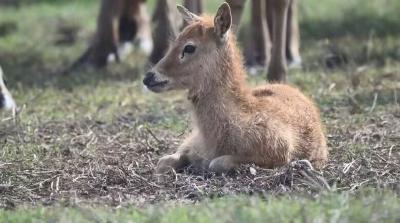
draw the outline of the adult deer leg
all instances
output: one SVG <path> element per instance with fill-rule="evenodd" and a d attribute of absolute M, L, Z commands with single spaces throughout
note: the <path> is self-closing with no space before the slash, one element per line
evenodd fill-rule
<path fill-rule="evenodd" d="M 270 49 L 271 45 L 269 34 L 267 27 L 267 22 L 265 13 L 265 0 L 253 0 L 251 3 L 251 35 L 252 37 L 250 43 L 249 41 L 250 47 L 250 58 L 246 58 L 248 65 L 252 66 L 252 65 L 264 67 L 268 62 L 267 56 Z"/>
<path fill-rule="evenodd" d="M 272 14 L 273 18 L 272 31 L 272 43 L 271 58 L 270 63 L 268 68 L 267 77 L 268 81 L 273 82 L 285 82 L 286 80 L 287 68 L 286 51 L 287 19 L 288 9 L 291 3 L 291 0 L 268 0 L 268 7 L 271 7 Z"/>
<path fill-rule="evenodd" d="M 88 49 L 65 73 L 68 73 L 80 67 L 80 66 L 89 64 L 97 68 L 100 68 L 106 66 L 110 55 L 114 54 L 116 60 L 119 61 L 118 46 L 121 41 L 131 41 L 135 36 L 138 30 L 140 31 L 141 27 L 140 23 L 146 20 L 141 12 L 143 11 L 141 5 L 144 4 L 143 0 L 102 0 L 99 15 L 97 21 L 97 28 L 93 42 Z"/>
<path fill-rule="evenodd" d="M 232 13 L 232 18 L 233 22 L 232 29 L 234 32 L 238 32 L 239 28 L 239 26 L 243 12 L 245 5 L 246 0 L 226 0 L 226 2 L 230 5 Z"/>
<path fill-rule="evenodd" d="M 202 14 L 203 10 L 203 4 L 202 0 L 184 0 L 184 6 L 188 9 L 193 13 L 197 14 L 198 15 Z"/>
<path fill-rule="evenodd" d="M 140 0 L 139 4 L 137 6 L 137 10 L 133 9 L 133 17 L 137 27 L 137 31 L 135 39 L 139 46 L 142 51 L 148 54 L 150 54 L 152 49 L 153 49 L 153 40 L 151 34 L 150 17 L 147 11 L 146 2 L 142 0 Z"/>
<path fill-rule="evenodd" d="M 118 43 L 118 56 L 122 59 L 132 51 L 133 42 L 139 46 L 141 50 L 142 50 L 148 54 L 150 54 L 152 47 L 152 40 L 150 26 L 150 19 L 147 13 L 146 5 L 144 0 L 125 0 L 122 13 L 118 19 L 118 32 L 119 36 Z"/>
<path fill-rule="evenodd" d="M 292 0 L 292 2 L 289 8 L 288 14 L 287 29 L 287 44 L 286 51 L 288 61 L 290 66 L 294 66 L 296 67 L 301 65 L 300 46 L 300 34 L 299 30 L 298 13 L 298 0 Z"/>
<path fill-rule="evenodd" d="M 176 7 L 176 0 L 159 0 L 157 2 L 156 9 L 153 16 L 153 21 L 155 26 L 153 34 L 154 47 L 150 56 L 149 61 L 151 64 L 155 64 L 163 57 L 167 50 L 169 45 L 170 40 L 174 39 L 177 35 L 182 20 L 178 17 Z"/>
<path fill-rule="evenodd" d="M 89 63 L 96 67 L 102 67 L 106 65 L 109 54 L 114 53 L 118 60 L 117 50 L 117 46 L 119 38 L 118 27 L 118 18 L 122 13 L 124 2 L 123 0 L 113 1 L 115 0 L 103 0 L 101 5 L 100 12 L 97 22 L 97 29 L 93 45 L 90 48 L 88 57 Z"/>

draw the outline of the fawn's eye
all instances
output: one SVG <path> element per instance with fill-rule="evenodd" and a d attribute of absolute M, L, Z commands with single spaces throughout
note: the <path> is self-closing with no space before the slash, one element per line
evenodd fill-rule
<path fill-rule="evenodd" d="M 182 55 L 182 59 L 186 53 L 191 54 L 193 54 L 195 52 L 196 48 L 194 45 L 189 45 L 191 44 L 187 45 L 186 45 L 183 50 Z"/>
<path fill-rule="evenodd" d="M 187 45 L 186 47 L 185 45 L 184 52 L 185 53 L 190 53 L 190 54 L 195 52 L 196 48 L 195 46 L 191 45 Z"/>

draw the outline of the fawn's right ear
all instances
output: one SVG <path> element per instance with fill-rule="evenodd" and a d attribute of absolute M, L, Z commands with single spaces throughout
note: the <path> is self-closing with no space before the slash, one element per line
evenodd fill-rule
<path fill-rule="evenodd" d="M 177 5 L 177 8 L 180 13 L 181 14 L 183 19 L 189 24 L 190 24 L 194 22 L 199 20 L 199 17 L 193 13 L 188 10 L 188 9 L 183 6 L 179 5 Z"/>
<path fill-rule="evenodd" d="M 232 22 L 232 16 L 230 6 L 225 2 L 220 6 L 214 19 L 215 32 L 219 38 L 224 39 L 231 26 Z"/>

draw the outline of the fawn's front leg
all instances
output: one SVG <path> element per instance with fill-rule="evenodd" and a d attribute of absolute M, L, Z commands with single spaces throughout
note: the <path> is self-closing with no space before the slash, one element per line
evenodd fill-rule
<path fill-rule="evenodd" d="M 178 152 L 175 153 L 170 155 L 163 156 L 158 162 L 156 169 L 156 173 L 158 174 L 162 174 L 167 172 L 172 169 L 177 170 L 181 169 L 188 165 L 188 160 L 185 154 L 181 154 Z"/>
<path fill-rule="evenodd" d="M 197 155 L 197 151 L 201 150 L 203 141 L 199 133 L 193 133 L 182 143 L 174 154 L 163 156 L 159 161 L 157 165 L 156 172 L 158 174 L 162 174 L 167 172 L 172 169 L 177 170 L 181 169 L 190 164 L 197 165 L 195 166 L 202 165 L 203 161 L 201 157 Z"/>

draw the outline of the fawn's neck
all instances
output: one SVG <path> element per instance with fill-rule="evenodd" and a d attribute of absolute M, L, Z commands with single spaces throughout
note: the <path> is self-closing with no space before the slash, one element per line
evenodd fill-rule
<path fill-rule="evenodd" d="M 212 75 L 220 80 L 210 81 L 204 89 L 196 94 L 190 95 L 192 97 L 189 98 L 192 102 L 194 109 L 194 113 L 197 124 L 207 134 L 214 134 L 215 137 L 222 131 L 226 131 L 228 126 L 238 121 L 243 117 L 243 113 L 251 111 L 251 107 L 253 103 L 254 98 L 249 87 L 246 86 L 245 81 L 245 71 L 242 64 L 241 56 L 236 52 L 236 48 L 231 49 L 227 48 L 226 57 L 217 62 L 219 66 L 213 66 L 217 69 L 210 70 L 208 75 Z"/>

